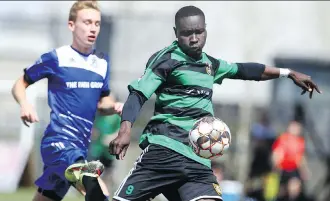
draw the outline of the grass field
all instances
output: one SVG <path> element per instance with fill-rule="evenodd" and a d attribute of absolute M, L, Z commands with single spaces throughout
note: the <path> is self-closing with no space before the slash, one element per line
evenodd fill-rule
<path fill-rule="evenodd" d="M 36 191 L 36 189 L 34 188 L 21 188 L 17 190 L 17 192 L 10 194 L 6 194 L 0 193 L 0 201 L 32 201 L 32 199 Z M 71 192 L 69 191 L 67 195 L 62 201 L 84 201 L 84 196 L 83 198 L 80 194 L 76 194 L 76 192 L 77 191 L 73 190 Z M 164 200 L 158 197 L 157 197 L 153 200 L 156 201 L 164 201 Z"/>
<path fill-rule="evenodd" d="M 20 188 L 22 189 L 18 189 L 18 191 L 14 193 L 10 194 L 8 194 L 0 193 L 0 201 L 32 201 L 32 199 L 36 190 L 35 188 Z M 62 200 L 65 201 L 84 201 L 84 199 L 82 196 L 78 195 L 77 196 L 72 193 L 70 193 Z"/>

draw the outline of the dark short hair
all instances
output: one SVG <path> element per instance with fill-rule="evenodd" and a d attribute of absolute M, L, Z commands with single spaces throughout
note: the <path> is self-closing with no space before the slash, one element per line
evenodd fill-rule
<path fill-rule="evenodd" d="M 191 6 L 187 6 L 183 7 L 177 11 L 176 15 L 175 16 L 175 25 L 176 27 L 180 19 L 185 17 L 194 16 L 198 15 L 203 17 L 205 20 L 205 16 L 204 13 L 200 8 L 193 6 L 189 5 Z"/>

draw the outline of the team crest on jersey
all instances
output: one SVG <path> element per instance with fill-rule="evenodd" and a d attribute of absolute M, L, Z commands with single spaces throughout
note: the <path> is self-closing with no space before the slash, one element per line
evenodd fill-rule
<path fill-rule="evenodd" d="M 206 69 L 207 74 L 210 75 L 212 74 L 212 65 L 211 64 L 207 64 Z"/>
<path fill-rule="evenodd" d="M 93 57 L 91 61 L 91 66 L 95 68 L 97 67 L 97 62 L 96 57 Z"/>
<path fill-rule="evenodd" d="M 213 186 L 215 190 L 218 194 L 219 195 L 221 196 L 222 195 L 222 191 L 220 186 L 218 185 L 220 184 L 217 184 L 213 183 Z"/>

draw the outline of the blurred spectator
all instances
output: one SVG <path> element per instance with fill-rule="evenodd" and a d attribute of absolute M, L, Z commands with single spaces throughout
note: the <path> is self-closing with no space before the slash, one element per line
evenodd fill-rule
<path fill-rule="evenodd" d="M 302 184 L 299 178 L 295 177 L 294 177 L 288 181 L 288 191 L 287 195 L 278 198 L 277 201 L 313 201 L 312 199 L 306 196 L 307 195 L 302 192 Z"/>
<path fill-rule="evenodd" d="M 224 166 L 220 163 L 213 161 L 212 162 L 212 167 L 211 167 L 213 172 L 216 177 L 218 183 L 220 184 L 221 182 L 224 178 Z"/>
<path fill-rule="evenodd" d="M 261 201 L 265 200 L 264 197 L 264 190 L 265 176 L 272 171 L 271 158 L 271 150 L 272 144 L 276 138 L 276 134 L 273 128 L 271 127 L 267 111 L 263 111 L 260 121 L 252 126 L 251 133 L 252 160 L 249 175 L 249 177 L 246 190 L 247 196 L 256 200 Z"/>
<path fill-rule="evenodd" d="M 115 138 L 119 130 L 120 126 L 121 119 L 119 115 L 115 114 L 116 115 L 106 116 L 97 115 L 95 120 L 93 129 L 92 134 L 92 138 L 89 150 L 89 160 L 99 160 L 103 163 L 105 167 L 105 171 L 102 175 L 103 180 L 108 184 L 109 192 L 112 192 L 111 186 L 113 183 L 112 175 L 113 163 L 114 156 L 110 155 L 108 151 L 108 147 L 111 140 Z"/>
<path fill-rule="evenodd" d="M 304 139 L 301 135 L 302 130 L 302 126 L 299 122 L 293 121 L 289 124 L 287 131 L 280 135 L 276 140 L 273 145 L 273 163 L 275 167 L 280 173 L 280 185 L 278 197 L 278 200 L 306 200 L 306 199 L 303 193 L 303 181 L 307 179 L 307 165 L 305 159 L 305 143 Z"/>

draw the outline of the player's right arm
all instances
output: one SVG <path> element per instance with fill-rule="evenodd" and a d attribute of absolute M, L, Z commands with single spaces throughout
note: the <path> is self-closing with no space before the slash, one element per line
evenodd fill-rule
<path fill-rule="evenodd" d="M 25 125 L 29 127 L 29 126 L 27 123 L 27 122 L 32 123 L 40 121 L 35 110 L 31 104 L 27 101 L 26 96 L 26 88 L 30 85 L 29 83 L 25 81 L 24 76 L 21 76 L 15 83 L 12 89 L 12 94 L 17 103 L 19 104 L 21 108 L 20 115 L 22 120 Z"/>
<path fill-rule="evenodd" d="M 148 61 L 147 67 L 143 76 L 131 83 L 128 87 L 130 93 L 124 105 L 122 112 L 122 119 L 118 135 L 114 140 L 110 142 L 109 146 L 109 150 L 110 154 L 118 156 L 116 158 L 122 160 L 125 155 L 130 142 L 131 128 L 137 117 L 139 112 L 143 105 L 152 95 L 163 82 L 165 82 L 171 66 L 171 60 L 161 58 L 154 62 L 150 63 L 153 58 L 152 56 Z"/>
<path fill-rule="evenodd" d="M 53 74 L 53 70 L 54 66 L 57 66 L 57 59 L 56 54 L 54 51 L 42 55 L 33 65 L 28 68 L 24 69 L 24 75 L 18 78 L 12 88 L 12 94 L 17 103 L 20 105 L 21 111 L 21 118 L 24 124 L 28 126 L 27 122 L 31 123 L 38 122 L 39 120 L 36 112 L 32 105 L 28 101 L 26 97 L 26 89 L 32 84 L 36 82 L 41 79 L 48 77 Z"/>

